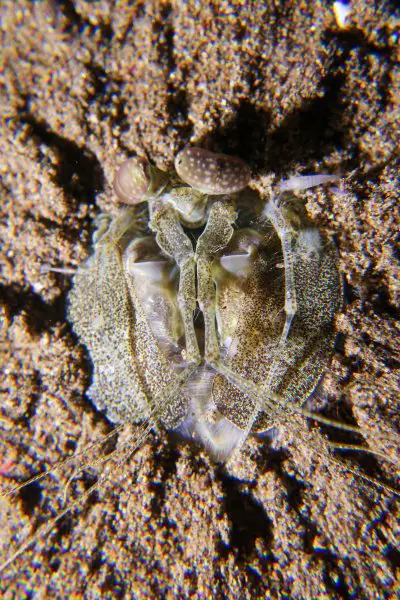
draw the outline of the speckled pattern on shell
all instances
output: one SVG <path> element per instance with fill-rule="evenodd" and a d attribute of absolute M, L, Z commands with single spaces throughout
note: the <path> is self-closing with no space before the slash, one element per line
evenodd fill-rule
<path fill-rule="evenodd" d="M 175 168 L 181 179 L 195 188 L 204 193 L 215 195 L 234 193 L 246 187 L 249 182 L 251 173 L 249 166 L 243 161 L 240 158 L 219 153 L 219 154 L 198 147 L 188 146 L 179 153 L 175 160 Z"/>

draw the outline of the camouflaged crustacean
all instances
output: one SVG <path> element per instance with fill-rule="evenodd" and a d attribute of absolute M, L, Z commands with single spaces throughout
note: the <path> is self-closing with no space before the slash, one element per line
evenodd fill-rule
<path fill-rule="evenodd" d="M 146 421 L 171 429 L 202 443 L 216 460 L 226 461 L 251 432 L 262 432 L 277 424 L 285 406 L 300 407 L 317 386 L 331 356 L 335 337 L 333 322 L 341 303 L 341 287 L 335 248 L 306 217 L 298 202 L 291 199 L 291 190 L 333 180 L 335 176 L 298 177 L 283 183 L 278 194 L 263 200 L 246 191 L 251 172 L 242 160 L 189 146 L 175 158 L 176 173 L 166 174 L 141 159 L 130 159 L 122 165 L 115 181 L 115 192 L 126 205 L 116 218 L 100 217 L 95 235 L 93 255 L 77 271 L 69 297 L 69 319 L 83 344 L 87 346 L 95 369 L 89 394 L 95 405 L 115 423 Z"/>

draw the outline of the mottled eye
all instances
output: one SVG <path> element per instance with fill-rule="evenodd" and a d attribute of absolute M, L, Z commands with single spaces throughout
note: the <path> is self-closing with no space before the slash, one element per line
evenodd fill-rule
<path fill-rule="evenodd" d="M 181 179 L 200 192 L 213 195 L 227 194 L 236 192 L 247 186 L 250 179 L 250 169 L 246 163 L 237 157 L 214 153 L 210 151 L 196 147 L 186 146 L 177 156 L 175 160 L 175 169 Z"/>
<path fill-rule="evenodd" d="M 120 201 L 126 204 L 137 204 L 144 201 L 149 190 L 151 182 L 149 163 L 144 159 L 136 157 L 128 159 L 119 167 L 114 180 L 114 190 Z"/>

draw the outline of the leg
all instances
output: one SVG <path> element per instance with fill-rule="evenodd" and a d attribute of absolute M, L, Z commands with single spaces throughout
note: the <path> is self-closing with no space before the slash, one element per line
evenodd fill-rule
<path fill-rule="evenodd" d="M 257 385 L 234 372 L 230 368 L 219 362 L 215 364 L 216 370 L 241 391 L 255 400 L 255 406 L 248 419 L 246 429 L 236 447 L 238 449 L 248 436 L 261 409 L 267 410 L 271 416 L 286 410 L 285 404 L 274 394 L 270 392 L 276 373 L 278 362 L 287 340 L 297 308 L 294 267 L 294 263 L 300 252 L 307 255 L 310 251 L 310 260 L 313 253 L 319 254 L 321 242 L 318 231 L 314 229 L 309 229 L 297 231 L 292 225 L 279 203 L 279 199 L 272 198 L 264 209 L 264 214 L 271 222 L 281 241 L 285 270 L 285 304 L 286 320 L 279 341 L 275 350 L 275 354 L 265 380 Z M 329 179 L 319 179 L 311 177 L 298 178 L 294 181 L 290 180 L 280 185 L 282 190 L 303 189 L 333 180 L 328 175 Z M 290 408 L 295 412 L 306 413 L 301 409 Z"/>
<path fill-rule="evenodd" d="M 233 206 L 225 201 L 219 201 L 212 205 L 206 227 L 201 236 L 199 237 L 196 248 L 197 275 L 198 281 L 198 301 L 204 317 L 205 335 L 205 357 L 206 363 L 210 363 L 218 359 L 219 355 L 219 345 L 216 327 L 216 291 L 214 282 L 211 272 L 211 267 L 213 259 L 216 253 L 225 247 L 229 242 L 233 233 L 233 229 L 232 224 L 235 220 L 236 215 Z"/>
<path fill-rule="evenodd" d="M 270 220 L 278 235 L 281 241 L 283 253 L 285 272 L 285 305 L 286 319 L 280 342 L 280 347 L 284 344 L 289 334 L 292 322 L 297 310 L 296 294 L 294 276 L 294 253 L 292 246 L 295 237 L 295 233 L 290 223 L 286 218 L 279 204 L 279 199 L 273 197 L 267 204 L 263 211 L 265 216 Z M 281 182 L 279 186 L 280 193 L 307 189 L 327 183 L 335 183 L 340 179 L 338 175 L 324 174 L 314 175 L 295 176 Z M 312 251 L 315 244 L 316 244 L 320 236 L 314 236 L 314 239 L 309 240 L 308 248 Z"/>
<path fill-rule="evenodd" d="M 286 317 L 284 327 L 280 339 L 279 346 L 284 345 L 288 337 L 293 319 L 297 310 L 296 293 L 294 275 L 294 256 L 292 248 L 292 243 L 294 239 L 295 235 L 294 231 L 290 224 L 286 219 L 276 200 L 272 198 L 267 204 L 263 211 L 265 216 L 270 220 L 281 241 L 284 261 L 285 275 L 285 309 Z"/>
<path fill-rule="evenodd" d="M 225 450 L 225 453 L 221 447 L 221 456 L 224 455 L 224 460 L 230 461 L 232 457 L 243 445 L 250 434 L 256 420 L 261 410 L 267 411 L 272 420 L 279 412 L 281 408 L 276 400 L 276 396 L 269 393 L 265 390 L 265 386 L 257 384 L 236 372 L 219 360 L 214 362 L 213 366 L 216 372 L 225 377 L 228 382 L 254 401 L 254 406 L 247 419 L 246 427 L 243 431 L 237 427 L 232 428 L 229 435 L 233 436 L 233 442 Z M 214 439 L 211 430 L 209 435 L 216 446 L 219 440 Z"/>
<path fill-rule="evenodd" d="M 199 363 L 201 358 L 193 321 L 193 313 L 196 307 L 195 263 L 192 243 L 181 226 L 177 212 L 171 207 L 163 207 L 154 213 L 151 222 L 151 227 L 156 233 L 157 242 L 160 248 L 168 255 L 174 258 L 180 269 L 180 275 L 178 297 L 178 304 L 181 314 L 185 330 L 186 348 L 185 360 L 190 363 Z"/>
<path fill-rule="evenodd" d="M 185 360 L 188 362 L 199 363 L 201 358 L 194 326 L 193 317 L 194 310 L 196 309 L 196 295 L 195 272 L 195 262 L 193 256 L 189 256 L 184 262 L 180 264 L 180 275 L 178 297 L 178 305 L 183 319 L 185 332 L 186 344 L 186 353 Z"/>
<path fill-rule="evenodd" d="M 291 177 L 287 180 L 281 181 L 280 186 L 280 192 L 289 191 L 298 191 L 307 189 L 327 183 L 335 183 L 339 181 L 340 177 L 334 174 L 318 174 L 316 175 L 307 175 L 295 176 Z"/>
<path fill-rule="evenodd" d="M 207 364 L 219 358 L 219 345 L 216 328 L 216 296 L 215 285 L 211 273 L 211 261 L 206 258 L 197 258 L 197 265 L 198 293 L 198 302 L 204 318 L 205 360 Z"/>
<path fill-rule="evenodd" d="M 261 385 L 257 385 L 232 370 L 221 362 L 217 361 L 214 364 L 215 369 L 240 391 L 253 398 L 255 405 L 252 412 L 249 416 L 246 427 L 238 439 L 234 450 L 238 451 L 247 438 L 261 410 L 267 409 L 272 417 L 280 408 L 271 396 L 269 391 L 274 380 L 279 359 L 290 332 L 291 325 L 297 310 L 294 270 L 294 259 L 295 253 L 292 247 L 296 233 L 279 204 L 279 200 L 272 198 L 267 204 L 263 211 L 265 216 L 269 219 L 281 241 L 285 271 L 285 311 L 286 315 L 285 322 L 280 338 L 275 350 L 267 376 Z"/>

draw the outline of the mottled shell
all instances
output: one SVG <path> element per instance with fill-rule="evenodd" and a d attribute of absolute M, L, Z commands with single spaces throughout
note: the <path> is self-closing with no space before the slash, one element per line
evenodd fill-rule
<path fill-rule="evenodd" d="M 177 155 L 175 162 L 175 169 L 181 179 L 196 189 L 206 194 L 217 195 L 228 194 L 237 192 L 244 188 L 248 185 L 251 174 L 250 169 L 246 163 L 239 158 L 223 154 L 215 153 L 201 148 L 188 146 Z"/>

